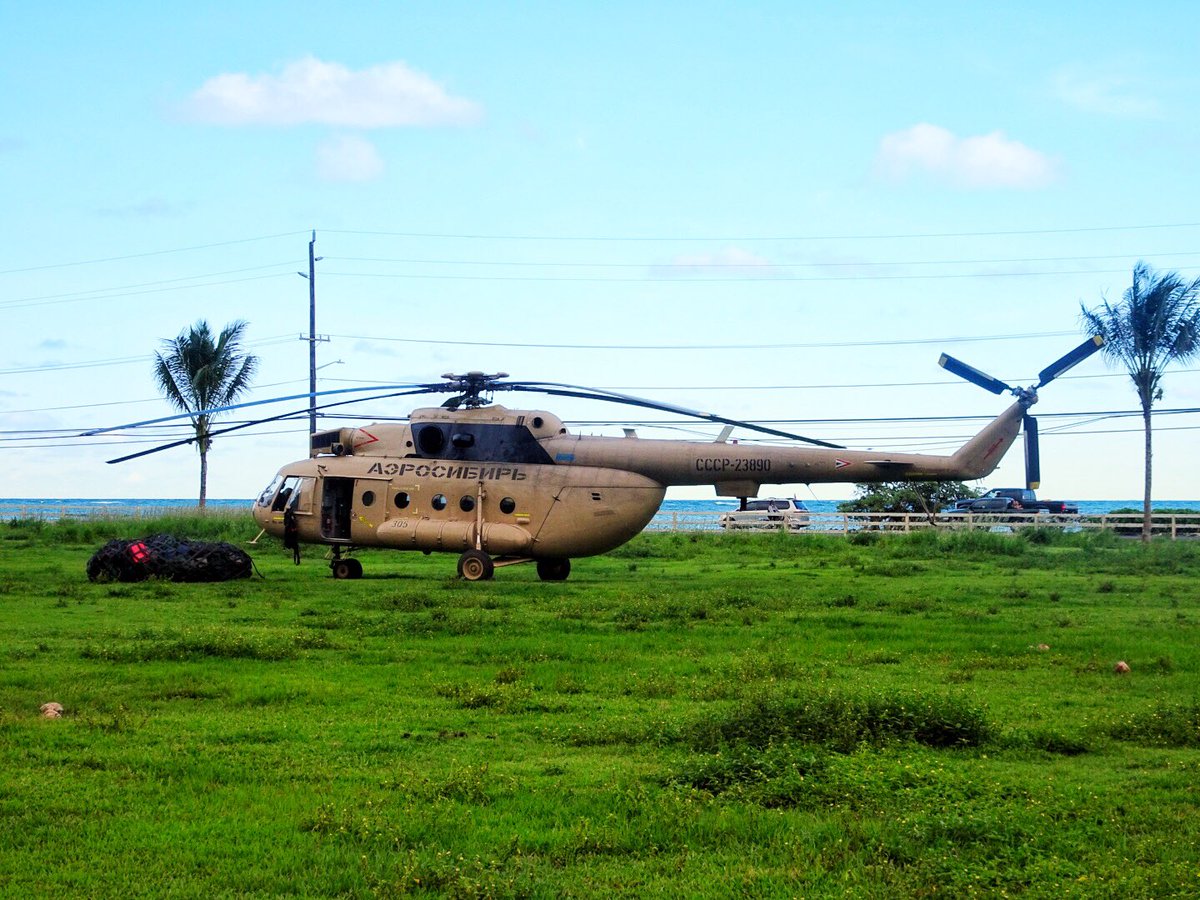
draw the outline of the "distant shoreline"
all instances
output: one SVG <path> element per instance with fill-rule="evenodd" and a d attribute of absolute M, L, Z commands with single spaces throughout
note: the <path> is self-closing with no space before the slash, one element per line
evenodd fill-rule
<path fill-rule="evenodd" d="M 156 509 L 173 510 L 197 507 L 196 498 L 160 498 L 156 499 L 120 498 L 0 498 L 0 517 L 8 518 L 19 517 L 23 508 L 33 513 L 58 509 L 68 515 L 85 516 L 106 512 L 120 514 L 124 511 L 151 512 Z M 716 497 L 709 499 L 665 499 L 660 509 L 666 511 L 698 511 L 726 509 L 737 505 L 737 499 Z M 1133 499 L 1075 501 L 1084 515 L 1101 515 L 1116 509 L 1142 509 L 1142 501 Z M 208 507 L 226 510 L 243 508 L 248 512 L 254 500 L 247 498 L 207 498 Z M 1168 500 L 1153 500 L 1152 509 L 1185 509 L 1200 512 L 1200 500 Z M 800 497 L 807 507 L 813 512 L 836 512 L 838 504 L 846 500 L 819 500 Z M 759 496 L 767 497 L 772 495 L 763 490 Z"/>

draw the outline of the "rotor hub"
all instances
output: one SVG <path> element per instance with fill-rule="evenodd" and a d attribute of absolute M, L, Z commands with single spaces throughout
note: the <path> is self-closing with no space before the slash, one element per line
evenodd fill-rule
<path fill-rule="evenodd" d="M 447 379 L 446 390 L 461 392 L 460 396 L 453 398 L 444 405 L 457 407 L 476 408 L 489 404 L 491 399 L 480 396 L 485 393 L 490 395 L 499 386 L 499 380 L 508 377 L 508 373 L 501 372 L 489 375 L 479 371 L 472 371 L 464 374 L 444 373 L 443 378 Z"/>
<path fill-rule="evenodd" d="M 1031 386 L 1026 388 L 1016 387 L 1011 390 L 1012 395 L 1016 398 L 1023 408 L 1027 409 L 1039 401 L 1036 386 Z"/>

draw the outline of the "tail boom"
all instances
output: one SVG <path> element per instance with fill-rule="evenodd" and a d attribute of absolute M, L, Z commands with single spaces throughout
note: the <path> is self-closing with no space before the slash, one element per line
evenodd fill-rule
<path fill-rule="evenodd" d="M 905 480 L 976 480 L 994 470 L 1019 433 L 1025 407 L 1020 401 L 1001 414 L 951 456 L 770 446 L 717 442 L 704 443 L 630 438 L 559 436 L 545 443 L 551 457 L 559 462 L 635 471 L 665 486 L 713 484 L 721 496 L 755 496 L 761 484 L 863 483 Z"/>

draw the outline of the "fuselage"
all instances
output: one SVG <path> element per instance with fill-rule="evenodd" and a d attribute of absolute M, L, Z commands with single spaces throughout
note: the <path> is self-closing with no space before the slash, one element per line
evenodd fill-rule
<path fill-rule="evenodd" d="M 747 444 L 584 436 L 574 435 L 550 412 L 489 406 L 459 410 L 433 408 L 414 410 L 408 424 L 381 424 L 314 433 L 310 457 L 285 466 L 254 506 L 255 517 L 266 531 L 307 543 L 461 552 L 475 548 L 495 556 L 541 559 L 580 557 L 609 551 L 639 533 L 658 510 L 668 486 L 713 484 L 719 496 L 752 497 L 765 484 L 981 478 L 993 470 L 1018 433 L 1024 409 L 1016 403 L 951 457 Z"/>

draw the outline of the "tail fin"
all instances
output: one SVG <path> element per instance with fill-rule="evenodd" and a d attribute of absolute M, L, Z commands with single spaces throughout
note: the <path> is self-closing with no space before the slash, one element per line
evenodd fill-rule
<path fill-rule="evenodd" d="M 965 481 L 975 480 L 985 477 L 995 469 L 1020 432 L 1022 420 L 1026 412 L 1026 405 L 1018 401 L 990 423 L 951 456 L 950 465 L 956 478 Z"/>

